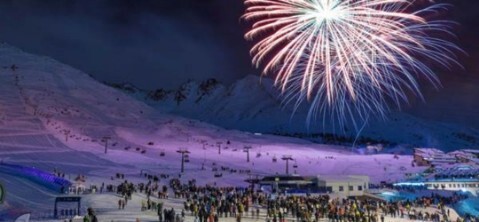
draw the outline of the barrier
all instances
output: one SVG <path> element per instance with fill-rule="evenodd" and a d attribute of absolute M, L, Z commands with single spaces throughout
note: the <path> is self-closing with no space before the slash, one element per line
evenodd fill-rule
<path fill-rule="evenodd" d="M 41 185 L 49 189 L 59 192 L 64 192 L 71 186 L 71 182 L 63 178 L 56 177 L 52 174 L 35 168 L 17 165 L 1 163 L 0 166 L 0 172 L 14 176 L 22 176 L 31 181 Z"/>

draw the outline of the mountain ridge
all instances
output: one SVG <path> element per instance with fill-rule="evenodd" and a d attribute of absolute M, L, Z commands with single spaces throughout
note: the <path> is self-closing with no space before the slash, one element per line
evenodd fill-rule
<path fill-rule="evenodd" d="M 325 123 L 325 127 L 318 123 L 307 123 L 308 104 L 301 104 L 297 109 L 291 104 L 284 104 L 279 96 L 280 92 L 274 87 L 273 80 L 263 77 L 249 75 L 228 86 L 224 85 L 214 79 L 210 79 L 200 82 L 189 81 L 175 89 L 161 89 L 150 91 L 138 89 L 133 93 L 126 92 L 119 87 L 115 87 L 163 112 L 174 114 L 206 122 L 226 128 L 259 133 L 298 137 L 321 143 L 328 143 L 350 145 L 356 142 L 364 145 L 368 143 L 385 143 L 391 145 L 406 144 L 412 146 L 428 147 L 432 146 L 448 150 L 463 148 L 479 148 L 479 131 L 474 127 L 444 121 L 437 121 L 421 118 L 421 115 L 416 115 L 414 108 L 408 108 L 404 111 L 391 111 L 388 115 L 386 120 L 377 119 L 370 121 L 358 135 L 354 130 L 348 129 L 344 133 L 334 129 L 328 129 L 329 122 Z"/>

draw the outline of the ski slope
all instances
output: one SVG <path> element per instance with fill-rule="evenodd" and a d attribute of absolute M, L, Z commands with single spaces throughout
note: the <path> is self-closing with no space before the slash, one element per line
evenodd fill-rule
<path fill-rule="evenodd" d="M 189 162 L 185 164 L 185 173 L 180 179 L 197 179 L 199 184 L 246 185 L 244 180 L 251 177 L 285 172 L 285 162 L 280 159 L 283 155 L 291 155 L 294 159 L 290 171 L 305 175 L 332 174 L 364 174 L 370 176 L 372 182 L 393 181 L 403 178 L 405 174 L 418 172 L 424 169 L 411 166 L 412 156 L 400 156 L 396 158 L 390 154 L 370 155 L 360 155 L 350 152 L 350 147 L 315 144 L 305 140 L 278 136 L 254 134 L 235 130 L 228 130 L 199 121 L 167 114 L 110 87 L 100 84 L 86 74 L 50 58 L 29 54 L 6 44 L 0 46 L 0 142 L 0 160 L 6 163 L 34 167 L 51 173 L 55 169 L 65 173 L 65 177 L 73 180 L 79 173 L 86 176 L 86 186 L 108 183 L 117 184 L 123 180 L 111 179 L 116 173 L 122 173 L 130 181 L 144 181 L 139 172 L 147 172 L 151 174 L 166 174 L 176 178 L 180 170 L 180 156 L 176 151 L 181 148 L 190 150 Z M 7 189 L 6 203 L 0 206 L 0 215 L 11 217 L 22 212 L 31 212 L 33 218 L 42 219 L 53 212 L 53 198 L 59 195 L 19 176 L 0 173 L 0 181 Z M 126 216 L 115 209 L 118 196 L 111 194 L 84 196 L 83 207 L 91 206 L 100 210 L 104 219 L 117 219 Z M 221 178 L 215 178 L 213 168 L 228 168 Z M 250 162 L 246 162 L 245 146 L 251 146 Z M 134 203 L 129 211 L 143 215 Z M 103 137 L 108 137 L 107 154 Z M 137 203 L 142 198 L 135 196 Z M 154 214 L 144 217 L 155 218 Z"/>

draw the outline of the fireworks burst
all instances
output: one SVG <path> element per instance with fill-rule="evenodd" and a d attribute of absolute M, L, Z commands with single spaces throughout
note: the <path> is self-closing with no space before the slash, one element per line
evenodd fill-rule
<path fill-rule="evenodd" d="M 438 4 L 419 10 L 413 10 L 411 0 L 244 0 L 247 7 L 243 19 L 253 22 L 252 29 L 244 36 L 249 40 L 260 39 L 251 50 L 255 67 L 264 66 L 263 74 L 276 74 L 275 83 L 280 86 L 288 101 L 294 98 L 298 104 L 305 100 L 311 101 L 308 123 L 314 116 L 334 117 L 342 126 L 345 120 L 350 119 L 356 124 L 356 119 L 365 120 L 371 115 L 384 117 L 391 102 L 399 107 L 401 103 L 409 101 L 407 95 L 409 91 L 422 98 L 417 78 L 426 78 L 436 86 L 441 84 L 429 64 L 435 63 L 447 68 L 456 61 L 455 52 L 460 49 L 455 45 L 438 36 L 453 35 L 450 31 L 451 22 L 439 20 L 429 21 L 425 17 L 443 9 L 446 5 Z"/>

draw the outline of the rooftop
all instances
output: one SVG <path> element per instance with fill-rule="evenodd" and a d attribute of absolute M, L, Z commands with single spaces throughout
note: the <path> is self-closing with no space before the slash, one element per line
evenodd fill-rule
<path fill-rule="evenodd" d="M 352 175 L 318 175 L 318 180 L 328 182 L 369 182 L 369 178 L 368 176 Z"/>
<path fill-rule="evenodd" d="M 262 179 L 261 180 L 262 182 L 277 181 L 275 180 L 282 181 L 292 181 L 311 180 L 311 177 L 307 177 L 296 175 L 276 175 L 274 176 L 266 176 Z"/>
<path fill-rule="evenodd" d="M 438 149 L 434 148 L 416 148 L 414 149 L 415 153 L 422 153 L 428 155 L 441 154 L 445 154 L 444 152 Z"/>

